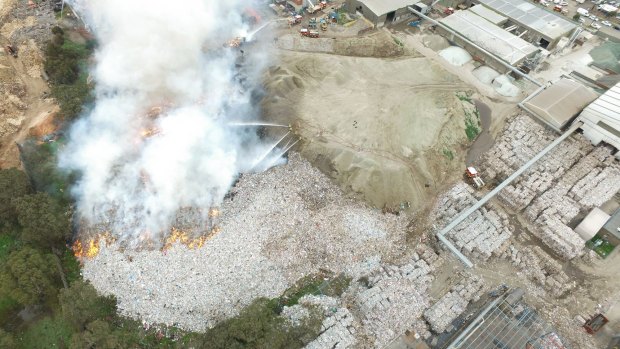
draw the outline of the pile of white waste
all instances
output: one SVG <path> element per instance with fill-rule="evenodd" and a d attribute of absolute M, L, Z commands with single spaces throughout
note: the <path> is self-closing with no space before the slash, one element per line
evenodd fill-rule
<path fill-rule="evenodd" d="M 472 60 L 472 56 L 464 49 L 457 46 L 452 46 L 442 50 L 438 54 L 451 64 L 455 66 L 462 66 Z"/>
<path fill-rule="evenodd" d="M 472 74 L 479 80 L 485 84 L 490 85 L 492 84 L 493 80 L 494 80 L 501 74 L 488 66 L 481 66 L 473 70 Z"/>
<path fill-rule="evenodd" d="M 503 96 L 508 97 L 514 97 L 518 95 L 520 91 L 518 87 L 514 85 L 508 76 L 504 75 L 500 75 L 493 80 L 493 86 L 498 93 Z"/>
<path fill-rule="evenodd" d="M 386 214 L 345 197 L 329 179 L 297 154 L 292 153 L 288 164 L 274 168 L 262 173 L 243 175 L 220 208 L 219 232 L 198 249 L 189 249 L 183 245 L 175 245 L 167 251 L 134 251 L 114 245 L 103 248 L 96 257 L 84 261 L 83 275 L 100 293 L 117 296 L 119 313 L 150 323 L 173 324 L 188 330 L 201 331 L 214 326 L 217 322 L 235 315 L 257 297 L 275 298 L 301 278 L 322 269 L 345 274 L 354 279 L 363 271 L 369 259 L 388 260 L 399 254 L 405 245 L 407 217 Z"/>

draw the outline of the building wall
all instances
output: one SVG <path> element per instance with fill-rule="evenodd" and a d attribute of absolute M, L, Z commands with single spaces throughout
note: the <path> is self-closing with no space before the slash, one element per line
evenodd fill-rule
<path fill-rule="evenodd" d="M 515 25 L 519 26 L 518 30 L 520 33 L 526 30 L 528 31 L 522 38 L 527 41 L 533 44 L 538 45 L 541 39 L 545 38 L 544 39 L 550 43 L 546 48 L 546 50 L 551 50 L 556 47 L 559 42 L 561 37 L 554 40 L 546 36 L 541 33 L 521 25 L 513 20 L 506 14 L 501 15 L 508 17 L 509 21 L 502 26 L 505 28 Z M 475 0 L 467 0 L 466 3 L 469 7 L 470 6 L 477 4 L 485 5 Z M 571 32 L 565 34 L 565 36 L 570 36 Z M 490 10 L 494 11 L 493 9 Z"/>
<path fill-rule="evenodd" d="M 601 127 L 597 124 L 602 121 L 599 119 L 594 119 L 589 117 L 588 119 L 581 118 L 582 121 L 584 121 L 584 125 L 582 126 L 583 134 L 593 145 L 597 145 L 602 142 L 612 145 L 615 149 L 620 150 L 620 138 L 616 133 L 620 133 L 620 127 L 616 127 L 619 125 L 608 125 L 613 128 L 615 126 L 616 128 L 613 133 Z M 616 152 L 616 158 L 620 159 L 620 152 Z"/>
<path fill-rule="evenodd" d="M 438 33 L 445 37 L 451 42 L 468 51 L 475 59 L 479 59 L 483 61 L 487 65 L 502 74 L 512 71 L 506 67 L 502 64 L 497 61 L 493 56 L 488 55 L 474 46 L 468 43 L 464 40 L 450 33 L 446 30 L 437 25 L 436 29 Z M 521 62 L 517 62 L 514 66 L 518 66 Z"/>
<path fill-rule="evenodd" d="M 348 12 L 352 13 L 359 12 L 367 19 L 375 25 L 375 27 L 383 27 L 386 23 L 387 13 L 379 16 L 371 11 L 363 2 L 356 0 L 346 0 L 346 8 Z M 397 23 L 404 21 L 413 17 L 413 14 L 406 8 L 396 9 L 395 14 L 394 21 L 388 24 Z"/>

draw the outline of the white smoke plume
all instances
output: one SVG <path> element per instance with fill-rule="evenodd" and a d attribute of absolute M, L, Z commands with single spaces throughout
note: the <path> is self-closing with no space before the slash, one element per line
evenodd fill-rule
<path fill-rule="evenodd" d="M 188 208 L 198 217 L 197 225 L 206 223 L 208 209 L 220 203 L 239 174 L 266 164 L 256 164 L 272 145 L 263 144 L 253 129 L 230 126 L 231 121 L 255 120 L 258 113 L 252 105 L 251 95 L 266 57 L 255 54 L 242 75 L 236 63 L 240 50 L 223 47 L 228 39 L 247 35 L 249 28 L 242 21 L 242 14 L 249 1 L 185 0 L 181 2 L 158 0 L 77 0 L 71 3 L 97 37 L 98 45 L 91 74 L 96 82 L 96 102 L 91 111 L 74 124 L 69 135 L 69 143 L 59 158 L 61 166 L 79 173 L 79 180 L 73 190 L 77 202 L 80 219 L 91 225 L 101 225 L 129 244 L 135 243 L 139 237 L 161 238 L 179 218 L 179 212 Z"/>

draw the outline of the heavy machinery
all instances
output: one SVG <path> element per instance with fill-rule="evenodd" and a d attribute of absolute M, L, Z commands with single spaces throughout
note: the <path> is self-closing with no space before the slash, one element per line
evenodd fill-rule
<path fill-rule="evenodd" d="M 316 30 L 317 28 L 317 23 L 316 18 L 312 18 L 309 20 L 308 27 L 309 29 L 313 29 Z"/>
<path fill-rule="evenodd" d="M 327 31 L 328 27 L 327 24 L 327 20 L 325 18 L 321 18 L 320 21 L 320 27 L 322 31 Z"/>
<path fill-rule="evenodd" d="M 473 167 L 467 167 L 465 174 L 466 178 L 477 188 L 482 188 L 485 184 L 481 177 L 480 176 L 479 172 Z"/>
<path fill-rule="evenodd" d="M 319 32 L 315 30 L 310 30 L 306 28 L 302 28 L 300 31 L 301 36 L 303 36 L 313 38 L 318 38 L 319 36 Z"/>
<path fill-rule="evenodd" d="M 587 333 L 592 334 L 594 334 L 600 330 L 605 324 L 609 322 L 609 321 L 604 315 L 599 313 L 591 317 L 587 320 L 583 326 Z"/>
<path fill-rule="evenodd" d="M 296 15 L 289 18 L 288 19 L 288 24 L 292 26 L 293 25 L 295 25 L 301 23 L 303 17 L 300 15 Z"/>
<path fill-rule="evenodd" d="M 326 8 L 327 6 L 327 2 L 325 1 L 320 1 L 316 6 L 311 0 L 307 0 L 309 5 L 307 9 L 307 12 L 311 14 L 316 13 L 314 12 L 320 11 Z"/>

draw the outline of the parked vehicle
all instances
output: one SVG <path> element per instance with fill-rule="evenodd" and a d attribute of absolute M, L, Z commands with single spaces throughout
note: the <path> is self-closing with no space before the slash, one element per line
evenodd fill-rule
<path fill-rule="evenodd" d="M 589 11 L 586 9 L 581 8 L 577 8 L 577 13 L 581 16 L 583 16 L 588 17 L 589 15 Z"/>

